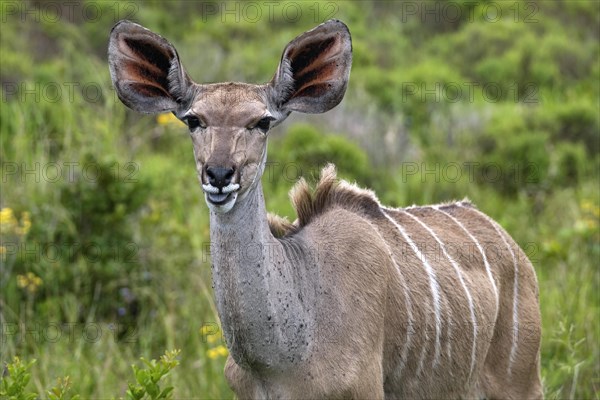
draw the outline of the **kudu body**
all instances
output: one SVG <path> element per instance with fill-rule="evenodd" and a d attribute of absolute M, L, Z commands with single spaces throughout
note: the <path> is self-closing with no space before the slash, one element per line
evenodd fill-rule
<path fill-rule="evenodd" d="M 347 27 L 339 21 L 328 21 L 294 39 L 286 46 L 274 78 L 264 86 L 238 83 L 196 84 L 188 77 L 173 46 L 163 38 L 132 22 L 120 21 L 110 33 L 109 58 L 111 76 L 121 100 L 132 109 L 146 113 L 171 112 L 189 125 L 199 179 L 210 211 L 211 254 L 216 303 L 230 354 L 225 368 L 226 379 L 240 398 L 537 398 L 542 396 L 539 372 L 540 324 L 537 281 L 530 261 L 500 226 L 467 202 L 399 209 L 384 208 L 371 192 L 337 180 L 332 166 L 326 167 L 313 193 L 302 180 L 291 194 L 299 218 L 293 225 L 267 215 L 261 183 L 269 128 L 283 121 L 291 112 L 322 113 L 336 106 L 344 95 L 351 65 L 351 39 Z"/>

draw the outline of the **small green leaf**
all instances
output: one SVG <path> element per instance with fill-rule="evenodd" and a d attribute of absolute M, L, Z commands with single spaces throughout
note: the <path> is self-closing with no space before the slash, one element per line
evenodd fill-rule
<path fill-rule="evenodd" d="M 152 399 L 156 399 L 160 392 L 160 388 L 159 388 L 158 384 L 154 383 L 155 382 L 151 382 L 146 386 L 146 390 L 148 393 L 152 398 Z"/>
<path fill-rule="evenodd" d="M 174 388 L 175 387 L 170 386 L 168 387 L 167 387 L 162 391 L 158 397 L 158 399 L 169 399 L 172 392 L 173 392 Z"/>

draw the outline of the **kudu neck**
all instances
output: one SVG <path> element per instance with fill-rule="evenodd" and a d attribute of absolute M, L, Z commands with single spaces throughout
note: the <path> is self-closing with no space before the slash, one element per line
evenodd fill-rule
<path fill-rule="evenodd" d="M 271 371 L 298 360 L 305 356 L 310 339 L 313 304 L 310 300 L 314 297 L 312 286 L 305 287 L 309 277 L 301 278 L 302 268 L 297 267 L 306 264 L 301 246 L 295 244 L 292 252 L 281 242 L 271 234 L 268 224 L 262 188 L 259 182 L 254 190 L 247 195 L 226 214 L 211 213 L 211 249 L 213 285 L 215 290 L 216 303 L 224 335 L 231 354 L 238 365 L 258 371 Z M 295 254 L 296 258 L 290 258 L 288 254 Z"/>
<path fill-rule="evenodd" d="M 223 237 L 223 239 L 232 241 L 239 240 L 245 240 L 249 234 L 255 240 L 268 239 L 272 238 L 268 225 L 264 197 L 261 183 L 259 181 L 243 198 L 239 199 L 232 209 L 228 213 L 221 214 L 213 212 L 210 213 L 210 222 L 211 240 L 220 239 L 220 234 L 225 234 L 229 237 Z M 242 245 L 245 243 L 241 242 L 238 244 Z"/>

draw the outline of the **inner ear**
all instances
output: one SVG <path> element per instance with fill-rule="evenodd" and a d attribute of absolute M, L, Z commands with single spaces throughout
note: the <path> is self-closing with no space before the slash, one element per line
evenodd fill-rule
<path fill-rule="evenodd" d="M 124 59 L 121 65 L 120 78 L 123 83 L 130 83 L 132 89 L 137 90 L 143 95 L 170 97 L 168 74 L 164 71 L 169 71 L 171 67 L 171 60 L 175 59 L 177 56 L 171 53 L 168 48 L 158 47 L 143 37 L 139 38 L 127 37 L 118 43 L 120 51 L 125 55 L 129 57 Z"/>
<path fill-rule="evenodd" d="M 297 111 L 309 113 L 318 113 L 327 111 L 335 106 L 340 102 L 344 95 L 350 71 L 352 58 L 351 37 L 346 25 L 339 21 L 332 20 L 322 24 L 313 29 L 299 36 L 287 45 L 283 53 L 280 64 L 271 84 L 278 107 L 284 111 Z"/>
<path fill-rule="evenodd" d="M 339 53 L 340 42 L 339 38 L 332 37 L 321 41 L 315 41 L 311 43 L 307 43 L 300 47 L 291 47 L 285 57 L 290 60 L 290 67 L 294 78 L 293 87 L 290 98 L 285 100 L 288 101 L 294 98 L 305 96 L 319 95 L 325 90 L 327 81 L 335 79 L 335 74 L 336 62 L 335 55 Z"/>
<path fill-rule="evenodd" d="M 120 21 L 111 32 L 109 47 L 109 63 L 112 79 L 120 99 L 129 107 L 139 112 L 152 113 L 171 111 L 176 111 L 185 101 L 188 91 L 192 84 L 181 64 L 175 48 L 167 40 L 143 27 L 129 21 Z"/>

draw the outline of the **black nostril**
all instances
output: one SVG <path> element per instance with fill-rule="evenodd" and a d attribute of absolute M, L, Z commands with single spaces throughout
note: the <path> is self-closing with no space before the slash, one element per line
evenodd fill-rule
<path fill-rule="evenodd" d="M 233 168 L 227 168 L 211 166 L 206 167 L 206 172 L 210 185 L 211 185 L 220 189 L 230 184 L 235 171 Z"/>

